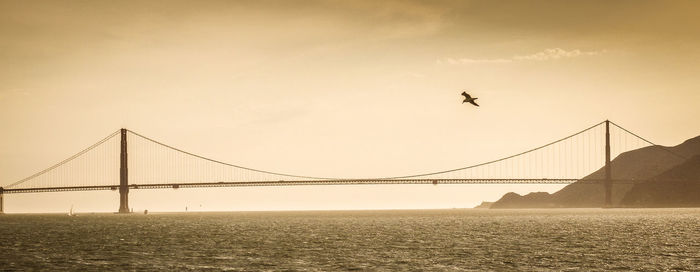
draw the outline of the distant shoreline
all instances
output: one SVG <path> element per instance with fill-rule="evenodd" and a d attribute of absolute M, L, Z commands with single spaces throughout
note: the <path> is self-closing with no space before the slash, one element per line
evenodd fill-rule
<path fill-rule="evenodd" d="M 79 216 L 83 215 L 105 215 L 128 216 L 143 216 L 165 214 L 199 214 L 232 213 L 323 213 L 332 213 L 336 212 L 340 213 L 344 212 L 361 213 L 365 212 L 369 213 L 376 212 L 418 212 L 441 211 L 453 211 L 457 210 L 472 211 L 489 211 L 493 212 L 508 211 L 559 211 L 572 210 L 570 211 L 603 210 L 617 211 L 626 210 L 650 210 L 685 209 L 700 209 L 700 207 L 695 206 L 691 207 L 617 207 L 607 208 L 585 207 L 573 207 L 569 208 L 565 207 L 539 208 L 495 208 L 491 209 L 487 208 L 457 208 L 435 209 L 376 209 L 354 210 L 262 210 L 240 211 L 149 211 L 146 215 L 141 212 L 128 213 L 100 212 L 75 213 Z M 16 215 L 67 215 L 67 213 L 37 212 L 39 213 L 7 213 L 0 215 L 1 216 L 5 215 L 9 216 Z"/>

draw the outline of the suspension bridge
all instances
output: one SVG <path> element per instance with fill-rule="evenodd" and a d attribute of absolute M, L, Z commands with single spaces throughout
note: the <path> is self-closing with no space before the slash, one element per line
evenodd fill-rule
<path fill-rule="evenodd" d="M 611 159 L 624 152 L 655 144 L 607 120 L 563 138 L 517 154 L 479 164 L 441 171 L 410 175 L 373 178 L 342 178 L 295 175 L 255 169 L 232 164 L 212 159 L 185 151 L 150 138 L 128 129 L 117 130 L 91 146 L 56 164 L 25 178 L 0 188 L 0 213 L 4 212 L 4 194 L 105 190 L 118 191 L 120 196 L 119 213 L 129 213 L 129 190 L 152 189 L 213 187 L 260 186 L 332 185 L 387 184 L 568 184 L 584 179 L 605 187 L 605 202 L 600 206 L 611 206 L 612 182 L 625 182 L 613 178 L 614 171 L 611 167 Z M 605 177 L 591 178 L 589 174 L 604 168 Z"/>

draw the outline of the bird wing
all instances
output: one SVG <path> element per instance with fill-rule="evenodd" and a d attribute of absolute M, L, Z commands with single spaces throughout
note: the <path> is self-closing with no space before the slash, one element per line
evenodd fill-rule
<path fill-rule="evenodd" d="M 480 106 L 473 100 L 472 100 L 468 102 L 476 106 Z"/>
<path fill-rule="evenodd" d="M 462 95 L 465 96 L 466 99 L 471 99 L 471 96 L 465 92 L 463 92 Z"/>

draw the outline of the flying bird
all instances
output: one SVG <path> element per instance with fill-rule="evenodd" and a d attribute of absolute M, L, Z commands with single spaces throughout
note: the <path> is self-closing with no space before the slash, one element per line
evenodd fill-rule
<path fill-rule="evenodd" d="M 463 103 L 468 102 L 476 106 L 480 106 L 474 101 L 479 98 L 473 98 L 468 94 L 466 92 L 462 92 L 462 95 L 465 96 Z"/>

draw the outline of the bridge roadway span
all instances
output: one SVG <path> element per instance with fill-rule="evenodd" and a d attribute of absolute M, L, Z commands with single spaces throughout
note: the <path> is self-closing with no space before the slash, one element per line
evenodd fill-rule
<path fill-rule="evenodd" d="M 254 181 L 238 182 L 172 183 L 148 184 L 129 184 L 128 189 L 135 189 L 199 188 L 216 187 L 248 187 L 271 186 L 291 186 L 314 185 L 368 185 L 391 184 L 431 184 L 435 185 L 440 184 L 570 184 L 579 180 L 577 179 L 325 179 L 319 180 L 289 181 L 282 180 L 276 181 Z M 3 189 L 4 193 L 10 194 L 15 193 L 28 193 L 51 192 L 74 191 L 119 190 L 120 185 L 114 185 L 77 186 L 57 187 L 29 188 Z M 600 184 L 606 180 L 601 179 L 586 179 L 585 183 Z M 631 180 L 615 180 L 615 183 L 635 182 Z"/>

